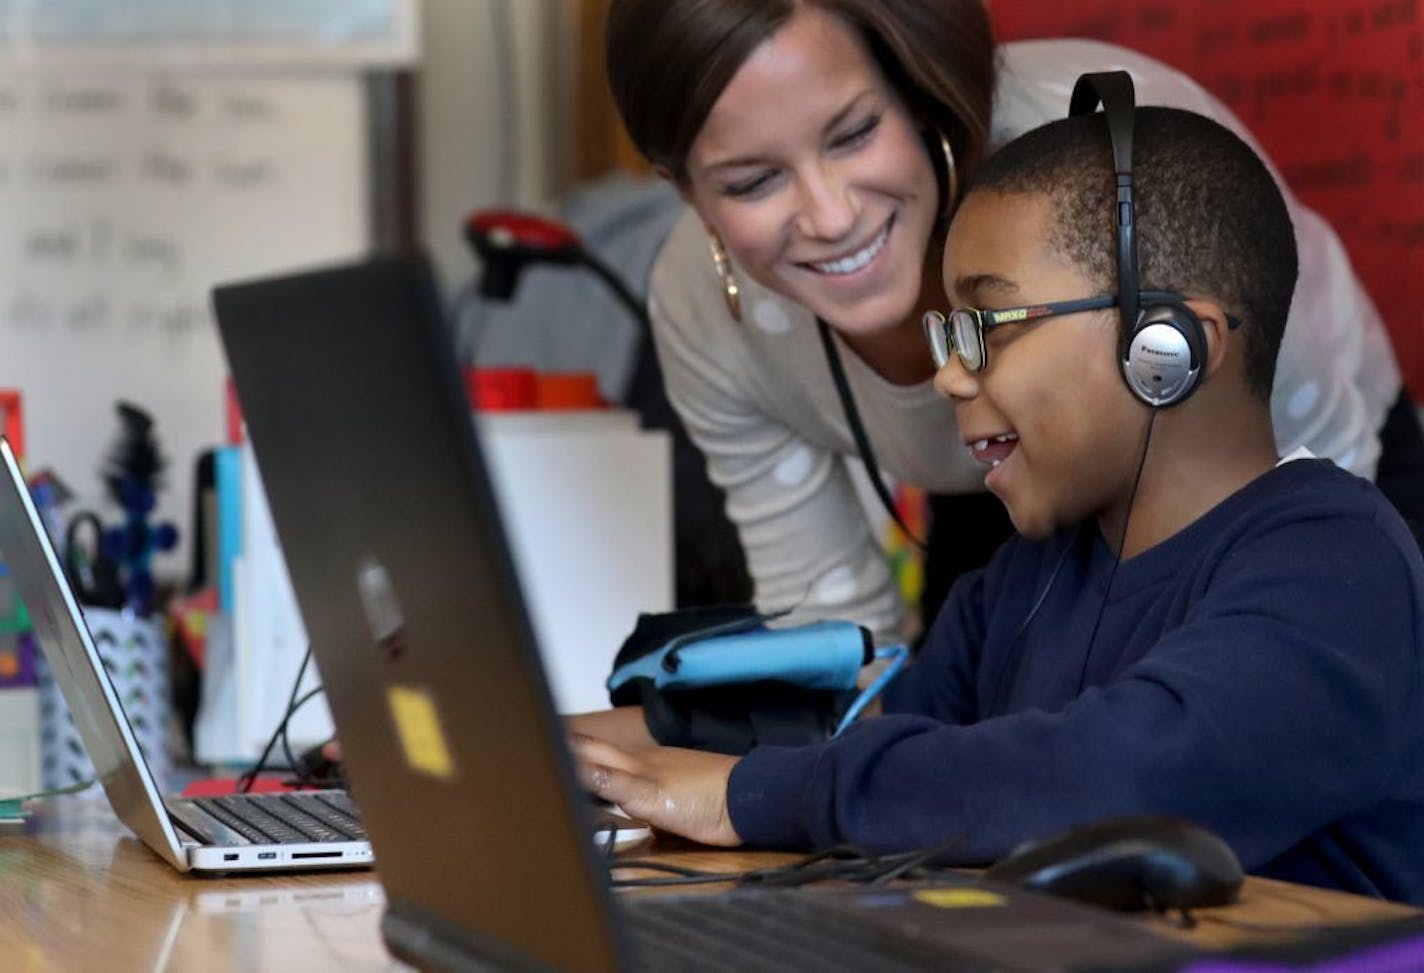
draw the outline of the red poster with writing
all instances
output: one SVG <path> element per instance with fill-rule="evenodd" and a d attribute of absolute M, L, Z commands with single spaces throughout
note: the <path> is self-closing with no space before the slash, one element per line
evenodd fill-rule
<path fill-rule="evenodd" d="M 1416 402 L 1424 402 L 1424 17 L 1421 0 L 1079 0 L 1070 4 L 998 0 L 990 5 L 1000 40 L 1076 36 L 1106 40 L 1139 50 L 1186 72 L 1233 109 L 1257 137 L 1297 196 L 1334 225 L 1390 330 L 1405 377 Z"/>

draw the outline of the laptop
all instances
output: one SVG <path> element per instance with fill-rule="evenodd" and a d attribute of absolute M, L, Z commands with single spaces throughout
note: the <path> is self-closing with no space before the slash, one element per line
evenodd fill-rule
<path fill-rule="evenodd" d="M 296 594 L 379 862 L 387 899 L 382 935 L 393 954 L 421 968 L 610 971 L 633 969 L 811 969 L 1056 970 L 1089 964 L 1155 961 L 1182 950 L 1134 922 L 1098 910 L 1021 891 L 953 883 L 935 888 L 749 891 L 715 895 L 613 896 L 607 866 L 584 837 L 590 816 L 556 715 L 428 262 L 418 255 L 391 257 L 221 287 L 213 292 L 217 321 Z"/>
<path fill-rule="evenodd" d="M 341 790 L 184 799 L 160 794 L 33 501 L 9 441 L 0 439 L 0 558 L 11 568 L 18 591 L 30 613 L 34 630 L 110 803 L 119 819 L 156 853 L 180 871 L 217 873 L 370 866 L 372 851 L 349 794 Z"/>

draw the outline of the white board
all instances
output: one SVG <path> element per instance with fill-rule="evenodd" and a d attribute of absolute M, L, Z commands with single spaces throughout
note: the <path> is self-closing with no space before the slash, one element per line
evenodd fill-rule
<path fill-rule="evenodd" d="M 189 541 L 192 468 L 198 453 L 224 440 L 224 383 L 226 370 L 208 302 L 213 283 L 356 256 L 368 247 L 368 170 L 364 94 L 360 78 L 351 73 L 253 76 L 192 74 L 102 76 L 0 73 L 0 387 L 20 389 L 24 398 L 28 470 L 54 468 L 87 506 L 96 504 L 114 520 L 118 509 L 105 504 L 99 470 L 119 434 L 115 401 L 130 400 L 155 416 L 155 432 L 169 466 L 157 516 L 175 521 Z M 181 550 L 155 562 L 156 573 L 176 576 L 187 568 Z"/>
<path fill-rule="evenodd" d="M 48 65 L 81 63 L 151 67 L 157 61 L 168 65 L 189 64 L 211 67 L 218 64 L 310 66 L 335 64 L 386 65 L 409 63 L 417 49 L 417 0 L 120 0 L 0 0 L 0 65 Z"/>

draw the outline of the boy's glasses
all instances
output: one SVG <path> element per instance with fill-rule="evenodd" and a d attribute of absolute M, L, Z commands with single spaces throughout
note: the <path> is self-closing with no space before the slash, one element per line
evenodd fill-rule
<path fill-rule="evenodd" d="M 1100 295 L 1095 297 L 996 310 L 961 308 L 951 310 L 948 316 L 936 311 L 925 312 L 922 322 L 936 368 L 941 369 L 948 363 L 951 351 L 956 354 L 967 371 L 977 373 L 987 365 L 988 355 L 983 332 L 999 325 L 1024 322 L 1117 306 L 1119 302 L 1115 296 Z M 1182 293 L 1166 291 L 1144 291 L 1139 293 L 1139 305 L 1171 303 L 1184 303 L 1188 298 Z M 1241 323 L 1234 316 L 1226 315 L 1227 326 L 1233 329 Z"/>
<path fill-rule="evenodd" d="M 997 310 L 983 310 L 975 308 L 954 308 L 947 317 L 938 311 L 927 311 L 921 320 L 936 368 L 941 369 L 948 364 L 952 352 L 957 354 L 966 371 L 977 373 L 987 365 L 988 354 L 983 332 L 999 325 L 1025 322 L 1086 311 L 1110 308 L 1117 304 L 1116 296 L 1102 296 Z"/>

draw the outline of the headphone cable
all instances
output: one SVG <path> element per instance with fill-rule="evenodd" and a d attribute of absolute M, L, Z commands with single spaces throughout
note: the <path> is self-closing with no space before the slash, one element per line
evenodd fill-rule
<path fill-rule="evenodd" d="M 831 736 L 832 740 L 839 736 L 856 721 L 862 712 L 885 688 L 899 673 L 908 660 L 909 654 L 908 648 L 904 643 L 875 650 L 873 658 L 877 660 L 889 659 L 889 665 L 858 695 L 843 715 Z"/>
<path fill-rule="evenodd" d="M 1024 650 L 1018 647 L 1019 642 L 1048 597 L 1065 562 L 1079 545 L 1077 532 L 1065 542 L 1064 549 L 1054 564 L 1047 580 L 1030 609 L 1015 631 L 1009 642 L 1008 657 L 996 676 L 988 701 L 987 708 L 980 707 L 979 719 L 998 712 L 1006 690 L 1011 693 L 1022 663 Z"/>
<path fill-rule="evenodd" d="M 1075 696 L 1081 696 L 1085 686 L 1087 673 L 1096 636 L 1121 559 L 1140 482 L 1143 473 L 1158 409 L 1152 408 L 1150 412 L 1143 447 L 1129 496 L 1121 533 L 1113 561 L 1083 659 Z"/>

